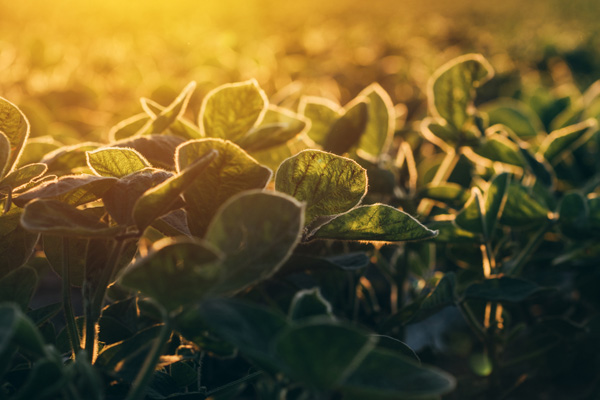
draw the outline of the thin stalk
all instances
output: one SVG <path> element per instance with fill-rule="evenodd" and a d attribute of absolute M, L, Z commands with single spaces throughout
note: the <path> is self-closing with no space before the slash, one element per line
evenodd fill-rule
<path fill-rule="evenodd" d="M 457 163 L 461 155 L 453 149 L 448 149 L 446 155 L 435 174 L 434 177 L 430 183 L 432 185 L 438 185 L 446 181 L 449 177 Z M 427 199 L 423 199 L 420 203 L 417 209 L 417 214 L 424 216 L 428 215 L 431 210 L 433 203 Z"/>
<path fill-rule="evenodd" d="M 261 371 L 257 371 L 237 380 L 234 381 L 221 386 L 206 393 L 207 397 L 210 397 L 214 395 L 227 390 L 235 386 L 253 379 L 263 374 L 263 372 Z"/>
<path fill-rule="evenodd" d="M 62 296 L 63 308 L 66 324 L 66 328 L 72 352 L 72 358 L 74 359 L 76 355 L 81 349 L 81 341 L 75 319 L 71 295 L 70 272 L 69 240 L 67 236 L 63 237 L 62 250 L 63 257 L 62 276 Z"/>
<path fill-rule="evenodd" d="M 518 276 L 522 273 L 523 269 L 528 261 L 535 251 L 543 241 L 543 237 L 550 229 L 554 225 L 555 221 L 550 219 L 542 228 L 540 228 L 521 251 L 516 258 L 511 264 L 508 271 L 507 270 L 507 275 L 512 276 Z"/>
<path fill-rule="evenodd" d="M 480 339 L 482 343 L 486 344 L 486 335 L 484 329 L 479 322 L 471 309 L 468 305 L 465 300 L 462 300 L 457 303 L 459 309 L 465 320 L 479 339 Z"/>
<path fill-rule="evenodd" d="M 163 350 L 171 334 L 171 322 L 170 317 L 162 310 L 164 323 L 152 347 L 132 385 L 132 387 L 126 399 L 127 400 L 139 400 L 143 399 L 147 388 Z"/>
<path fill-rule="evenodd" d="M 85 348 L 92 363 L 94 362 L 97 348 L 97 325 L 100 317 L 106 291 L 109 282 L 115 271 L 124 247 L 125 240 L 117 240 L 114 244 L 100 277 L 92 297 L 91 303 L 87 304 L 86 308 L 85 335 Z"/>

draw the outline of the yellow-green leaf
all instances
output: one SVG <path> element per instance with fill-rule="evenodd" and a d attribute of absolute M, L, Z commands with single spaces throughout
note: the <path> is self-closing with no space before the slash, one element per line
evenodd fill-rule
<path fill-rule="evenodd" d="M 551 132 L 544 140 L 540 146 L 538 153 L 542 155 L 550 164 L 555 164 L 560 160 L 561 156 L 567 152 L 572 150 L 582 144 L 594 134 L 598 128 L 598 122 L 594 119 L 589 119 L 580 123 L 573 125 Z"/>
<path fill-rule="evenodd" d="M 88 165 L 98 176 L 104 176 L 121 178 L 135 172 L 151 166 L 149 162 L 136 150 L 123 148 L 109 147 L 86 152 Z"/>
<path fill-rule="evenodd" d="M 386 153 L 391 143 L 393 137 L 395 124 L 395 115 L 394 106 L 390 97 L 386 91 L 378 83 L 373 83 L 361 92 L 359 96 L 365 96 L 368 100 L 368 117 L 366 126 L 364 132 L 360 138 L 357 153 L 362 157 L 373 162 L 378 161 L 382 154 Z"/>
<path fill-rule="evenodd" d="M 10 156 L 11 145 L 7 136 L 0 130 L 0 177 L 4 176 L 4 172 L 7 168 L 9 162 Z"/>
<path fill-rule="evenodd" d="M 5 173 L 11 172 L 13 168 L 16 164 L 19 158 L 26 141 L 29 135 L 30 129 L 29 121 L 18 107 L 4 98 L 0 97 L 0 130 L 6 137 L 9 141 L 10 145 L 10 155 L 6 164 Z"/>
<path fill-rule="evenodd" d="M 311 126 L 307 133 L 310 139 L 319 145 L 323 145 L 332 125 L 342 114 L 341 107 L 332 101 L 319 97 L 306 96 L 301 99 L 298 112 L 308 118 L 311 122 Z"/>

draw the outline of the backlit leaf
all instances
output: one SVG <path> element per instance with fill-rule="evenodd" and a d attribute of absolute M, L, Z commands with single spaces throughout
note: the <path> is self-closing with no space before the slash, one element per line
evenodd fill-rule
<path fill-rule="evenodd" d="M 456 129 L 461 130 L 472 116 L 471 108 L 475 94 L 475 89 L 490 79 L 494 74 L 492 66 L 481 54 L 468 54 L 453 59 L 438 69 L 430 79 L 428 87 L 428 100 L 430 112 L 436 117 L 443 119 Z"/>
<path fill-rule="evenodd" d="M 420 195 L 421 197 L 435 200 L 446 204 L 453 208 L 462 208 L 469 199 L 470 198 L 469 191 L 462 187 L 462 186 L 455 183 L 444 183 L 437 185 L 428 185 L 421 190 Z"/>
<path fill-rule="evenodd" d="M 123 229 L 119 226 L 110 227 L 106 224 L 102 222 L 93 214 L 84 210 L 80 210 L 68 204 L 52 199 L 37 199 L 30 202 L 25 206 L 21 219 L 21 223 L 24 228 L 31 232 L 78 237 L 111 237 Z"/>
<path fill-rule="evenodd" d="M 289 315 L 289 319 L 296 321 L 307 318 L 318 316 L 324 316 L 322 315 L 333 317 L 332 308 L 331 304 L 322 296 L 320 289 L 318 287 L 308 290 L 301 290 L 295 294 L 290 306 Z"/>
<path fill-rule="evenodd" d="M 427 239 L 436 236 L 436 232 L 428 229 L 412 216 L 393 207 L 381 204 L 374 204 L 358 207 L 338 216 L 318 229 L 314 235 L 314 238 L 348 240 L 379 241 L 409 241 Z"/>
<path fill-rule="evenodd" d="M 243 82 L 223 85 L 213 90 L 207 94 L 203 101 L 200 113 L 200 123 L 204 136 L 237 141 L 261 121 L 268 105 L 267 97 L 254 79 Z"/>
<path fill-rule="evenodd" d="M 54 199 L 75 206 L 87 203 L 96 200 L 104 195 L 118 180 L 112 177 L 100 177 L 92 175 L 85 175 L 81 175 L 65 176 L 53 181 L 46 182 L 14 198 L 14 203 L 21 207 L 30 201 L 36 199 Z"/>
<path fill-rule="evenodd" d="M 476 283 L 469 286 L 465 291 L 463 296 L 467 299 L 476 299 L 488 301 L 498 302 L 517 303 L 523 301 L 536 294 L 547 289 L 539 286 L 532 282 L 523 279 L 510 277 L 497 278 L 487 279 L 480 283 Z"/>
<path fill-rule="evenodd" d="M 175 163 L 174 158 L 176 148 L 186 140 L 178 136 L 163 134 L 151 134 L 127 139 L 112 143 L 112 147 L 118 147 L 131 148 L 137 151 L 154 166 L 171 170 L 175 170 Z"/>
<path fill-rule="evenodd" d="M 0 130 L 6 137 L 10 144 L 10 154 L 4 170 L 4 174 L 10 172 L 16 164 L 19 158 L 25 143 L 29 135 L 30 129 L 29 121 L 18 107 L 4 98 L 0 97 Z"/>
<path fill-rule="evenodd" d="M 526 163 L 521 153 L 518 145 L 505 136 L 499 133 L 492 133 L 487 135 L 485 139 L 481 145 L 473 148 L 473 151 L 480 156 L 490 160 L 504 163 L 521 167 L 525 167 Z"/>
<path fill-rule="evenodd" d="M 460 228 L 452 221 L 434 221 L 426 225 L 429 229 L 437 231 L 438 235 L 433 238 L 433 241 L 447 243 L 477 243 L 481 240 L 478 235 L 469 231 Z"/>
<path fill-rule="evenodd" d="M 323 143 L 323 150 L 341 155 L 347 152 L 358 143 L 361 136 L 365 131 L 369 114 L 368 113 L 368 106 L 366 100 L 358 97 L 356 103 L 349 105 L 344 114 L 333 123 Z"/>
<path fill-rule="evenodd" d="M 311 126 L 307 133 L 308 136 L 317 144 L 322 146 L 323 145 L 332 125 L 342 114 L 340 106 L 331 101 L 324 98 L 307 96 L 301 99 L 299 107 L 299 113 L 302 114 L 311 121 Z"/>
<path fill-rule="evenodd" d="M 157 218 L 168 213 L 177 202 L 182 194 L 218 155 L 217 150 L 212 150 L 182 171 L 150 189 L 147 190 L 136 202 L 133 209 L 133 219 L 138 228 L 142 231 L 148 226 Z"/>
<path fill-rule="evenodd" d="M 126 119 L 120 122 L 111 128 L 108 135 L 110 141 L 116 141 L 125 139 L 129 138 L 134 135 L 143 127 L 147 124 L 150 119 L 148 115 L 144 113 L 140 113 Z"/>
<path fill-rule="evenodd" d="M 10 159 L 11 145 L 7 136 L 0 130 L 0 177 L 4 176 L 4 173 L 7 168 Z"/>
<path fill-rule="evenodd" d="M 251 191 L 238 194 L 225 203 L 215 216 L 206 233 L 206 240 L 225 254 L 220 281 L 215 289 L 221 293 L 236 292 L 273 274 L 287 259 L 300 239 L 303 222 L 304 207 L 293 198 L 284 194 L 264 191 Z"/>
<path fill-rule="evenodd" d="M 483 196 L 478 188 L 472 188 L 471 197 L 462 210 L 456 215 L 455 223 L 458 227 L 470 232 L 482 234 L 484 231 L 484 207 Z"/>
<path fill-rule="evenodd" d="M 28 232 L 20 225 L 20 220 L 23 210 L 13 206 L 7 213 L 0 215 L 0 261 L 0 277 L 1 277 L 24 264 L 30 257 L 38 240 L 39 235 Z"/>
<path fill-rule="evenodd" d="M 17 165 L 19 167 L 34 163 L 40 162 L 44 157 L 44 156 L 61 147 L 60 143 L 50 136 L 44 136 L 40 137 L 28 138 L 23 151 Z"/>
<path fill-rule="evenodd" d="M 548 218 L 549 209 L 530 194 L 524 186 L 516 182 L 511 182 L 509 186 L 506 201 L 500 221 L 502 224 L 515 227 L 522 227 L 546 221 Z"/>
<path fill-rule="evenodd" d="M 386 153 L 393 137 L 395 121 L 395 116 L 394 107 L 391 99 L 387 92 L 377 83 L 373 83 L 363 90 L 360 94 L 368 99 L 368 117 L 366 126 L 364 132 L 360 138 L 357 152 L 362 157 L 371 161 L 377 161 L 382 154 Z"/>
<path fill-rule="evenodd" d="M 455 304 L 456 276 L 453 272 L 446 273 L 433 290 L 420 304 L 418 311 L 413 317 L 419 320 L 426 318 L 445 307 Z"/>
<path fill-rule="evenodd" d="M 168 127 L 167 133 L 179 137 L 185 140 L 192 140 L 202 138 L 203 135 L 199 128 L 181 115 Z M 154 118 L 165 110 L 165 107 L 157 103 L 150 99 L 142 98 L 140 100 L 145 111 Z"/>
<path fill-rule="evenodd" d="M 192 234 L 203 237 L 211 220 L 221 205 L 232 196 L 245 190 L 263 188 L 271 178 L 272 171 L 261 165 L 238 146 L 231 142 L 219 139 L 210 138 L 187 142 L 178 147 L 176 155 L 177 165 L 177 170 L 181 171 L 212 150 L 217 150 L 218 155 L 204 171 L 184 193 L 184 198 L 187 204 L 188 222 Z"/>
<path fill-rule="evenodd" d="M 580 123 L 573 125 L 551 132 L 544 140 L 540 146 L 538 153 L 542 155 L 547 161 L 553 165 L 557 163 L 565 152 L 572 150 L 589 138 L 597 131 L 597 123 L 595 119 L 589 119 Z"/>
<path fill-rule="evenodd" d="M 519 137 L 523 139 L 527 139 L 535 137 L 538 133 L 543 132 L 544 128 L 538 116 L 524 103 L 512 99 L 510 100 L 502 100 L 490 102 L 481 107 L 482 111 L 487 113 L 489 120 L 489 125 L 501 124 L 510 128 Z"/>
<path fill-rule="evenodd" d="M 306 217 L 305 224 L 309 224 L 318 217 L 335 215 L 346 211 L 357 205 L 362 199 L 366 193 L 367 187 L 367 178 L 365 170 L 352 160 L 329 153 L 315 150 L 306 150 L 284 161 L 278 169 L 275 179 L 276 190 L 290 195 L 301 201 L 306 202 Z"/>
<path fill-rule="evenodd" d="M 39 161 L 48 165 L 48 173 L 61 174 L 69 174 L 75 169 L 83 167 L 87 167 L 87 152 L 106 146 L 100 143 L 88 142 L 82 143 L 70 146 L 63 146 L 45 155 L 45 156 Z"/>
<path fill-rule="evenodd" d="M 151 166 L 147 160 L 136 150 L 123 148 L 109 147 L 87 152 L 87 160 L 88 164 L 97 175 L 102 176 L 109 176 L 121 178 L 130 174 Z"/>
<path fill-rule="evenodd" d="M 45 164 L 37 163 L 35 164 L 31 164 L 20 167 L 14 170 L 3 178 L 0 182 L 0 191 L 2 191 L 2 188 L 7 187 L 14 189 L 19 188 L 19 187 L 28 183 L 34 179 L 39 177 L 45 173 L 48 167 Z"/>
<path fill-rule="evenodd" d="M 176 239 L 166 238 L 154 243 L 152 248 L 148 255 L 140 258 L 130 266 L 125 269 L 119 279 L 121 285 L 140 291 L 145 295 L 153 298 L 169 309 L 173 309 L 199 300 L 211 292 L 221 273 L 221 256 L 217 249 L 205 242 L 195 239 L 181 237 Z"/>
<path fill-rule="evenodd" d="M 162 133 L 167 129 L 184 113 L 190 98 L 196 87 L 196 82 L 193 81 L 188 84 L 171 104 L 160 112 L 157 116 L 146 123 L 138 132 L 139 135 L 158 134 Z"/>

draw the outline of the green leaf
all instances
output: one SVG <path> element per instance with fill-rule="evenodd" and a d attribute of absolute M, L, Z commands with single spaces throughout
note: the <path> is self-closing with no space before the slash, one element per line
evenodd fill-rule
<path fill-rule="evenodd" d="M 173 176 L 173 174 L 163 170 L 151 168 L 146 168 L 128 175 L 120 179 L 107 191 L 103 194 L 102 199 L 107 212 L 120 224 L 127 225 L 134 225 L 133 212 L 136 203 L 141 196 L 148 190 L 158 185 Z"/>
<path fill-rule="evenodd" d="M 376 337 L 370 337 L 364 332 L 355 327 L 328 320 L 311 320 L 302 324 L 289 327 L 281 333 L 274 344 L 275 356 L 285 365 L 285 369 L 291 377 L 318 389 L 329 389 L 339 387 L 349 375 L 353 373 L 370 351 L 374 348 L 377 341 Z"/>
<path fill-rule="evenodd" d="M 524 147 L 520 147 L 520 151 L 523 157 L 527 163 L 527 167 L 529 170 L 536 178 L 539 182 L 546 186 L 552 186 L 554 180 L 554 176 L 552 174 L 552 168 L 543 157 L 538 154 L 534 154 L 530 151 L 528 147 Z"/>
<path fill-rule="evenodd" d="M 513 99 L 509 100 L 504 99 L 487 103 L 480 109 L 488 114 L 489 121 L 489 125 L 501 124 L 508 127 L 519 137 L 526 140 L 533 138 L 544 130 L 543 124 L 533 110 L 530 109 L 527 104 Z"/>
<path fill-rule="evenodd" d="M 78 237 L 111 237 L 120 232 L 123 228 L 119 226 L 110 227 L 106 224 L 102 222 L 93 214 L 84 210 L 80 210 L 72 206 L 53 199 L 36 199 L 25 206 L 21 219 L 21 225 L 29 232 Z"/>
<path fill-rule="evenodd" d="M 427 185 L 420 191 L 420 197 L 430 199 L 447 204 L 448 205 L 453 208 L 462 208 L 469 199 L 470 197 L 469 191 L 465 189 L 460 185 L 455 183 L 443 183 L 438 185 Z"/>
<path fill-rule="evenodd" d="M 80 286 L 83 284 L 85 270 L 86 254 L 88 239 L 72 237 L 68 239 L 68 247 L 67 252 L 69 259 L 69 278 L 71 285 Z M 44 253 L 53 270 L 57 275 L 62 277 L 62 272 L 64 263 L 63 244 L 64 237 L 49 234 L 43 236 L 43 243 Z"/>
<path fill-rule="evenodd" d="M 357 97 L 354 102 L 346 106 L 344 114 L 333 123 L 323 143 L 323 150 L 341 155 L 347 152 L 356 145 L 365 131 L 369 114 L 368 109 L 367 100 L 363 98 Z"/>
<path fill-rule="evenodd" d="M 150 189 L 147 190 L 142 196 L 138 198 L 133 208 L 133 219 L 138 228 L 142 231 L 156 219 L 170 212 L 179 199 L 180 201 L 180 196 L 208 166 L 214 160 L 219 153 L 215 150 L 211 150 L 206 155 L 199 159 L 182 171 Z"/>
<path fill-rule="evenodd" d="M 462 229 L 455 224 L 454 221 L 434 221 L 427 224 L 427 227 L 432 230 L 438 231 L 438 235 L 432 241 L 444 243 L 479 243 L 480 239 L 478 235 L 469 231 Z"/>
<path fill-rule="evenodd" d="M 50 153 L 61 147 L 61 144 L 51 136 L 42 136 L 40 137 L 28 138 L 20 158 L 19 159 L 17 165 L 19 167 L 34 163 L 38 163 L 43 159 L 45 155 Z"/>
<path fill-rule="evenodd" d="M 221 337 L 239 349 L 242 355 L 251 359 L 262 368 L 274 373 L 280 372 L 281 368 L 278 361 L 272 354 L 272 345 L 276 337 L 288 325 L 285 316 L 275 313 L 268 308 L 244 302 L 238 299 L 208 299 L 195 308 L 196 314 L 201 316 L 207 324 Z"/>
<path fill-rule="evenodd" d="M 188 84 L 171 104 L 160 112 L 160 114 L 146 123 L 135 135 L 161 134 L 166 130 L 184 113 L 190 98 L 196 87 L 196 82 L 193 81 Z"/>
<path fill-rule="evenodd" d="M 18 107 L 4 98 L 0 97 L 0 130 L 8 140 L 10 144 L 10 154 L 3 170 L 4 174 L 11 172 L 17 163 L 30 132 L 30 124 L 26 117 Z"/>
<path fill-rule="evenodd" d="M 149 162 L 136 150 L 130 149 L 111 147 L 86 152 L 87 156 L 87 162 L 93 172 L 100 176 L 104 176 L 121 178 L 138 171 L 151 166 Z"/>
<path fill-rule="evenodd" d="M 186 140 L 178 136 L 163 134 L 150 134 L 152 135 L 139 136 L 134 138 L 130 138 L 119 141 L 112 144 L 113 147 L 131 148 L 138 151 L 151 165 L 170 170 L 175 170 L 175 161 L 174 159 L 176 148 Z"/>
<path fill-rule="evenodd" d="M 315 232 L 314 237 L 324 239 L 376 241 L 411 241 L 431 238 L 436 236 L 437 232 L 428 229 L 412 216 L 393 207 L 381 204 L 374 204 L 358 207 L 338 216 L 322 226 Z"/>
<path fill-rule="evenodd" d="M 594 119 L 588 119 L 588 120 L 551 132 L 544 140 L 540 146 L 538 151 L 550 164 L 555 165 L 561 158 L 561 156 L 582 144 L 592 136 L 597 130 L 598 122 Z"/>
<path fill-rule="evenodd" d="M 149 116 L 144 113 L 140 113 L 126 119 L 118 123 L 110 129 L 108 136 L 111 142 L 125 139 L 129 138 L 133 136 L 141 130 L 141 128 L 148 124 L 150 120 Z"/>
<path fill-rule="evenodd" d="M 454 59 L 439 68 L 430 79 L 428 87 L 428 99 L 430 111 L 434 117 L 443 119 L 456 129 L 461 130 L 472 117 L 471 109 L 475 95 L 475 89 L 490 79 L 494 74 L 492 66 L 481 54 L 467 54 Z"/>
<path fill-rule="evenodd" d="M 225 203 L 215 216 L 206 233 L 206 240 L 225 254 L 219 283 L 214 289 L 220 293 L 237 292 L 254 283 L 270 276 L 285 262 L 299 241 L 303 224 L 304 207 L 292 197 L 279 193 L 263 191 L 249 191 L 234 196 Z"/>
<path fill-rule="evenodd" d="M 432 399 L 450 392 L 456 387 L 456 381 L 452 376 L 434 367 L 422 366 L 414 360 L 386 349 L 377 349 L 370 352 L 356 370 L 342 383 L 342 393 L 356 399 L 362 398 L 375 400 L 384 399 Z"/>
<path fill-rule="evenodd" d="M 591 227 L 596 233 L 596 234 L 600 233 L 600 197 L 592 197 L 587 199 L 589 200 L 587 205 L 589 210 L 589 218 L 588 220 Z"/>
<path fill-rule="evenodd" d="M 483 196 L 478 187 L 472 188 L 471 197 L 464 207 L 456 216 L 454 221 L 457 226 L 467 231 L 480 234 L 484 233 L 484 215 L 485 205 L 483 200 Z"/>
<path fill-rule="evenodd" d="M 427 140 L 444 150 L 457 146 L 461 141 L 461 134 L 459 131 L 448 124 L 443 124 L 443 120 L 437 120 L 430 118 L 424 118 L 421 124 L 421 132 Z"/>
<path fill-rule="evenodd" d="M 71 173 L 75 170 L 83 167 L 87 167 L 87 152 L 106 146 L 104 144 L 91 142 L 86 142 L 75 145 L 61 147 L 45 155 L 45 156 L 39 161 L 48 165 L 48 173 L 60 174 L 62 175 Z"/>
<path fill-rule="evenodd" d="M 589 209 L 587 200 L 580 192 L 569 192 L 563 196 L 559 205 L 559 212 L 558 225 L 561 232 L 569 238 L 576 240 L 585 240 L 591 237 L 589 227 Z"/>
<path fill-rule="evenodd" d="M 204 99 L 201 108 L 199 120 L 204 136 L 231 140 L 236 141 L 243 137 L 247 132 L 261 121 L 266 111 L 268 100 L 265 94 L 254 79 L 244 82 L 223 85 L 209 92 Z"/>
<path fill-rule="evenodd" d="M 9 167 L 10 156 L 11 150 L 11 145 L 9 140 L 7 136 L 0 130 L 0 178 L 4 176 L 6 171 Z"/>
<path fill-rule="evenodd" d="M 495 302 L 510 303 L 517 303 L 525 300 L 532 296 L 548 289 L 541 287 L 534 283 L 520 278 L 505 277 L 497 278 L 487 279 L 480 283 L 473 284 L 466 288 L 463 297 L 466 299 L 476 299 Z"/>
<path fill-rule="evenodd" d="M 218 155 L 204 171 L 184 193 L 184 198 L 187 204 L 188 222 L 192 234 L 201 237 L 205 234 L 207 227 L 220 206 L 228 199 L 234 195 L 245 190 L 264 188 L 272 175 L 272 171 L 261 165 L 238 146 L 231 142 L 218 139 L 200 139 L 195 141 L 189 141 L 178 147 L 176 154 L 177 170 L 181 171 L 213 149 L 217 150 Z"/>
<path fill-rule="evenodd" d="M 0 182 L 0 191 L 2 191 L 2 188 L 8 187 L 12 190 L 16 189 L 43 175 L 47 170 L 47 165 L 39 163 L 34 163 L 36 164 L 31 164 L 20 167 L 14 170 L 3 178 Z"/>
<path fill-rule="evenodd" d="M 0 277 L 25 264 L 32 254 L 35 246 L 38 240 L 39 235 L 28 232 L 20 225 L 20 220 L 23 210 L 13 206 L 7 213 L 0 215 L 0 261 Z"/>
<path fill-rule="evenodd" d="M 308 118 L 311 122 L 311 126 L 307 133 L 310 139 L 319 145 L 323 145 L 332 125 L 342 114 L 339 106 L 333 102 L 324 98 L 316 97 L 306 96 L 301 98 L 299 106 L 299 113 Z"/>
<path fill-rule="evenodd" d="M 399 340 L 389 336 L 383 335 L 376 335 L 374 334 L 370 336 L 376 336 L 377 340 L 378 340 L 376 349 L 380 350 L 384 350 L 391 351 L 396 354 L 405 356 L 420 364 L 420 360 L 415 351 L 411 348 L 405 343 Z"/>
<path fill-rule="evenodd" d="M 23 314 L 16 304 L 4 303 L 0 307 L 0 376 L 9 362 L 15 346 L 19 346 L 28 353 L 36 357 L 41 357 L 45 355 L 44 341 L 40 333 L 37 328 L 30 319 Z"/>
<path fill-rule="evenodd" d="M 22 310 L 26 310 L 37 286 L 38 279 L 36 271 L 32 267 L 23 266 L 12 271 L 1 279 L 0 280 L 0 302 L 13 302 L 19 305 Z"/>
<path fill-rule="evenodd" d="M 289 318 L 294 321 L 302 320 L 303 319 L 318 316 L 326 316 L 333 317 L 332 307 L 330 303 L 323 297 L 319 288 L 317 287 L 309 290 L 303 290 L 299 291 L 294 295 L 289 311 Z"/>
<path fill-rule="evenodd" d="M 94 201 L 102 197 L 118 180 L 112 177 L 100 177 L 82 174 L 82 175 L 65 176 L 55 180 L 46 182 L 14 198 L 14 203 L 21 207 L 35 199 L 54 199 L 70 205 L 76 206 Z"/>
<path fill-rule="evenodd" d="M 521 153 L 519 146 L 504 135 L 496 132 L 502 132 L 501 128 L 496 129 L 495 132 L 491 128 L 490 129 L 491 134 L 486 131 L 486 138 L 478 147 L 474 147 L 473 151 L 480 156 L 492 161 L 500 162 L 521 167 L 526 166 L 526 161 Z"/>
<path fill-rule="evenodd" d="M 282 108 L 270 105 L 260 125 L 250 130 L 247 135 L 236 141 L 239 146 L 250 152 L 261 151 L 281 145 L 292 139 L 302 132 L 310 122 L 305 118 L 292 112 Z"/>
<path fill-rule="evenodd" d="M 387 153 L 393 137 L 395 125 L 395 113 L 393 104 L 391 99 L 387 92 L 377 83 L 373 83 L 360 93 L 359 97 L 363 96 L 368 99 L 368 116 L 366 126 L 362 135 L 359 141 L 357 152 L 360 156 L 370 161 L 375 162 L 379 160 L 383 154 Z"/>
<path fill-rule="evenodd" d="M 422 301 L 416 314 L 410 319 L 413 320 L 416 316 L 416 320 L 421 320 L 435 313 L 445 307 L 455 304 L 456 280 L 456 275 L 452 272 L 444 274 L 441 280 L 438 283 L 433 291 Z"/>
<path fill-rule="evenodd" d="M 506 200 L 500 222 L 502 224 L 514 227 L 524 227 L 547 221 L 550 210 L 532 196 L 524 186 L 517 182 L 511 182 L 508 188 Z"/>
<path fill-rule="evenodd" d="M 159 334 L 161 326 L 159 325 L 154 325 L 138 332 L 133 336 L 120 342 L 104 347 L 98 355 L 96 362 L 97 365 L 108 370 L 113 370 L 118 368 L 118 364 L 141 348 L 155 340 Z"/>
<path fill-rule="evenodd" d="M 145 295 L 153 298 L 166 308 L 171 310 L 185 304 L 189 304 L 201 299 L 212 291 L 222 272 L 221 256 L 218 250 L 206 242 L 190 238 L 180 237 L 178 238 L 166 238 L 154 243 L 150 252 L 125 269 L 119 279 L 121 285 L 140 291 Z"/>
<path fill-rule="evenodd" d="M 347 211 L 357 205 L 367 192 L 367 178 L 365 170 L 352 160 L 329 153 L 315 150 L 307 150 L 285 160 L 280 166 L 275 177 L 275 184 L 276 190 L 290 195 L 301 201 L 306 202 L 306 216 L 305 225 L 309 224 L 319 217 L 327 217 Z"/>
<path fill-rule="evenodd" d="M 202 138 L 203 135 L 199 128 L 181 115 L 168 127 L 167 132 L 185 140 L 192 140 Z M 150 99 L 142 98 L 140 100 L 144 109 L 151 118 L 155 118 L 157 114 L 162 113 L 166 108 Z"/>

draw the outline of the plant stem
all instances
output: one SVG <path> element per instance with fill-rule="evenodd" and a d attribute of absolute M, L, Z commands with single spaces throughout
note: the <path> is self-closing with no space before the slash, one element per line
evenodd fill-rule
<path fill-rule="evenodd" d="M 85 346 L 90 362 L 94 363 L 97 347 L 97 325 L 100 317 L 106 291 L 109 282 L 114 273 L 124 247 L 125 240 L 117 240 L 114 244 L 91 297 L 91 301 L 86 305 L 85 338 Z"/>
<path fill-rule="evenodd" d="M 486 344 L 486 337 L 484 329 L 478 321 L 476 317 L 471 309 L 468 305 L 465 300 L 456 302 L 459 309 L 465 320 L 471 328 L 474 333 L 475 333 L 482 343 Z"/>
<path fill-rule="evenodd" d="M 171 334 L 171 322 L 170 318 L 161 306 L 161 310 L 164 323 L 155 341 L 138 374 L 126 399 L 127 400 L 140 400 L 144 398 L 145 392 L 160 358 L 164 347 L 168 340 Z"/>
<path fill-rule="evenodd" d="M 540 228 L 521 251 L 513 262 L 511 262 L 506 272 L 508 276 L 519 276 L 522 272 L 527 262 L 533 254 L 533 253 L 537 248 L 543 241 L 543 237 L 550 229 L 554 225 L 555 221 L 553 220 L 548 220 L 546 224 Z"/>
<path fill-rule="evenodd" d="M 81 349 L 81 341 L 75 319 L 71 296 L 70 271 L 69 241 L 68 237 L 64 236 L 62 244 L 63 248 L 62 251 L 63 255 L 62 278 L 62 296 L 63 308 L 66 324 L 66 328 L 72 352 L 72 358 L 74 359 L 76 355 Z"/>

